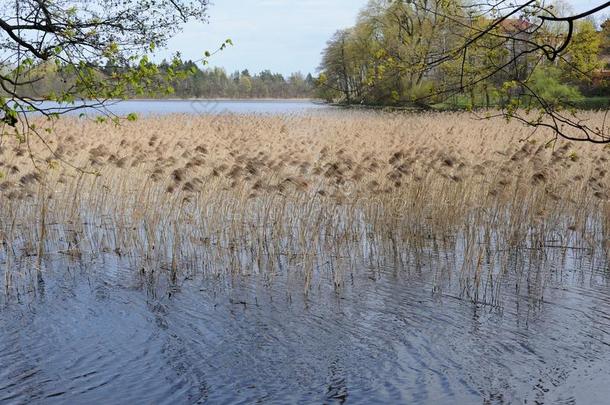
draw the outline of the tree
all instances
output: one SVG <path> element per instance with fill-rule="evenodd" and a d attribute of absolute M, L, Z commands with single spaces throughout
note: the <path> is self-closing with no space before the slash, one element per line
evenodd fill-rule
<path fill-rule="evenodd" d="M 400 100 L 404 98 L 411 99 L 416 99 L 420 96 L 428 78 L 434 74 L 434 70 L 427 69 L 428 62 L 449 47 L 459 36 L 463 35 L 464 20 L 460 25 L 455 22 L 467 19 L 462 10 L 462 4 L 460 0 L 414 0 L 412 1 L 390 1 L 385 12 L 375 19 L 381 22 L 383 29 L 383 40 L 379 44 L 382 51 L 380 55 L 386 71 L 395 71 L 394 78 L 396 93 L 393 98 Z"/>
<path fill-rule="evenodd" d="M 250 97 L 250 95 L 252 91 L 252 84 L 251 77 L 248 75 L 241 75 L 239 79 L 239 95 L 243 97 Z"/>
<path fill-rule="evenodd" d="M 577 88 L 566 83 L 562 78 L 562 73 L 560 69 L 554 66 L 546 66 L 536 70 L 528 79 L 528 86 L 533 92 L 550 105 L 558 106 L 575 100 L 579 100 L 582 96 Z"/>
<path fill-rule="evenodd" d="M 342 93 L 344 102 L 383 104 L 390 102 L 395 104 L 413 100 L 433 86 L 433 77 L 437 72 L 425 70 L 426 63 L 440 52 L 448 48 L 450 44 L 462 30 L 443 15 L 442 10 L 455 16 L 459 14 L 460 0 L 409 1 L 376 0 L 370 2 L 361 12 L 355 27 L 337 32 L 329 42 L 324 52 L 321 68 L 326 80 L 324 85 Z"/>
<path fill-rule="evenodd" d="M 291 98 L 295 98 L 302 94 L 306 93 L 307 89 L 307 84 L 304 77 L 302 73 L 297 72 L 290 75 L 287 82 L 288 86 L 288 92 L 287 96 Z"/>
<path fill-rule="evenodd" d="M 3 56 L 0 65 L 0 87 L 2 91 L 0 106 L 4 134 L 9 127 L 25 136 L 33 127 L 29 125 L 28 112 L 35 111 L 51 118 L 63 113 L 87 107 L 102 108 L 106 100 L 154 91 L 171 92 L 169 82 L 177 76 L 177 60 L 167 64 L 162 72 L 147 56 L 158 47 L 166 45 L 168 39 L 175 35 L 188 20 L 205 20 L 209 0 L 18 0 L 14 2 L 5 2 L 0 7 L 0 51 Z M 44 80 L 50 69 L 62 80 L 62 86 L 42 94 L 32 95 L 32 89 Z M 57 101 L 61 107 L 51 110 L 42 104 L 43 99 Z M 83 103 L 74 103 L 78 98 L 89 100 Z"/>
<path fill-rule="evenodd" d="M 348 67 L 349 57 L 346 46 L 350 32 L 349 30 L 339 30 L 334 35 L 327 43 L 327 46 L 323 54 L 323 58 L 321 67 L 326 72 L 322 78 L 322 85 L 338 92 L 342 93 L 345 99 L 346 103 L 351 104 L 351 99 L 352 89 L 350 83 L 350 73 Z"/>
<path fill-rule="evenodd" d="M 592 127 L 579 117 L 571 105 L 573 100 L 566 102 L 551 91 L 551 99 L 545 99 L 545 93 L 530 85 L 530 78 L 539 66 L 558 64 L 562 67 L 564 77 L 580 84 L 590 82 L 599 65 L 596 59 L 599 43 L 592 25 L 585 20 L 609 6 L 608 2 L 579 14 L 559 15 L 549 3 L 532 0 L 521 3 L 514 3 L 502 1 L 489 1 L 467 6 L 469 15 L 488 20 L 484 27 L 469 27 L 468 34 L 453 47 L 427 63 L 426 70 L 447 63 L 460 63 L 462 67 L 467 66 L 467 59 L 472 50 L 491 37 L 497 39 L 511 50 L 510 56 L 504 61 L 466 80 L 464 67 L 460 70 L 459 81 L 442 91 L 447 92 L 462 92 L 496 77 L 506 78 L 513 70 L 512 79 L 504 81 L 500 91 L 509 99 L 502 107 L 500 115 L 509 119 L 515 119 L 535 128 L 551 128 L 556 135 L 572 140 L 599 143 L 610 143 L 610 133 L 605 123 L 600 126 Z M 558 24 L 562 24 L 567 28 L 555 32 Z M 535 114 L 530 108 L 531 104 L 537 106 Z M 517 66 L 525 67 L 525 71 L 518 71 Z M 459 19 L 451 19 L 459 24 Z"/>
<path fill-rule="evenodd" d="M 577 24 L 570 44 L 567 48 L 561 59 L 561 64 L 566 80 L 582 84 L 588 84 L 591 82 L 593 73 L 602 67 L 602 65 L 598 57 L 600 50 L 601 39 L 596 30 L 592 22 L 585 20 Z"/>
<path fill-rule="evenodd" d="M 604 83 L 599 56 L 603 52 L 606 24 L 599 34 L 587 19 L 609 6 L 610 1 L 576 15 L 565 2 L 550 3 L 543 1 L 508 2 L 504 0 L 485 0 L 478 2 L 463 0 L 373 0 L 362 12 L 355 27 L 335 34 L 325 50 L 321 70 L 321 85 L 343 93 L 343 100 L 349 103 L 361 89 L 357 86 L 359 73 L 367 71 L 366 95 L 355 99 L 384 104 L 407 104 L 425 108 L 466 97 L 473 108 L 481 104 L 476 95 L 485 94 L 484 105 L 501 107 L 500 116 L 517 120 L 536 128 L 550 128 L 559 136 L 572 140 L 580 140 L 598 143 L 610 143 L 609 126 L 591 127 L 576 114 L 574 102 L 579 101 L 579 92 Z M 544 72 L 553 74 L 546 82 L 556 87 L 551 91 L 540 91 Z M 367 46 L 358 46 L 359 52 L 351 51 L 362 38 L 368 38 Z"/>
<path fill-rule="evenodd" d="M 606 60 L 607 66 L 605 67 L 610 67 L 610 19 L 606 19 L 601 25 L 600 38 L 600 54 L 602 58 Z"/>

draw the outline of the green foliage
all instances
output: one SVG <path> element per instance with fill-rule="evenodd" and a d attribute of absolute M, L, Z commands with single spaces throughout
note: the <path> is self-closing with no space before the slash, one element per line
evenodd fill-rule
<path fill-rule="evenodd" d="M 510 114 L 522 108 L 539 108 L 543 106 L 561 106 L 582 105 L 582 94 L 607 94 L 608 82 L 594 77 L 602 66 L 600 58 L 610 47 L 610 20 L 602 25 L 602 31 L 598 33 L 589 21 L 578 22 L 568 46 L 553 60 L 550 48 L 559 49 L 566 37 L 565 27 L 554 25 L 535 28 L 536 6 L 524 10 L 520 20 L 516 16 L 496 25 L 495 21 L 502 13 L 491 14 L 465 0 L 412 0 L 408 1 L 372 0 L 361 12 L 354 27 L 336 32 L 328 42 L 322 59 L 318 95 L 326 99 L 347 103 L 360 103 L 372 105 L 409 105 L 417 107 L 441 106 L 447 108 L 501 107 Z"/>
<path fill-rule="evenodd" d="M 438 89 L 441 81 L 437 73 L 428 71 L 425 64 L 436 55 L 447 41 L 457 41 L 462 35 L 455 22 L 462 18 L 462 11 L 460 0 L 414 0 L 410 2 L 382 0 L 370 1 L 360 14 L 357 23 L 353 28 L 339 31 L 329 41 L 323 55 L 321 68 L 326 79 L 324 94 L 347 103 L 386 104 L 423 104 L 422 100 Z"/>
<path fill-rule="evenodd" d="M 131 122 L 133 122 L 138 120 L 138 115 L 135 113 L 129 113 L 126 117 L 127 120 Z"/>
<path fill-rule="evenodd" d="M 527 83 L 530 90 L 546 103 L 552 106 L 563 106 L 571 103 L 581 101 L 583 97 L 576 86 L 570 85 L 562 81 L 562 73 L 560 69 L 552 66 L 545 66 L 536 69 Z M 537 99 L 533 98 L 532 101 L 538 103 Z"/>
<path fill-rule="evenodd" d="M 172 92 L 172 82 L 186 77 L 187 72 L 176 73 L 172 68 L 161 71 L 149 56 L 159 46 L 163 46 L 190 19 L 203 20 L 206 16 L 208 0 L 88 0 L 87 2 L 75 1 L 22 1 L 4 5 L 0 10 L 0 18 L 3 22 L 2 30 L 5 36 L 0 48 L 4 57 L 0 65 L 0 97 L 0 122 L 18 132 L 18 122 L 27 112 L 38 111 L 53 120 L 64 112 L 94 104 L 98 105 L 109 99 L 120 99 L 154 93 L 167 94 Z M 60 104 L 59 109 L 52 112 L 32 102 L 32 98 L 55 101 Z M 221 46 L 221 50 L 233 43 L 228 39 Z M 33 129 L 26 120 L 22 120 L 26 128 Z M 83 104 L 76 104 L 79 99 L 88 100 Z"/>
<path fill-rule="evenodd" d="M 599 33 L 600 48 L 599 51 L 602 56 L 610 56 L 610 18 L 604 21 L 601 25 L 601 30 Z"/>
<path fill-rule="evenodd" d="M 168 82 L 174 88 L 174 97 L 187 98 L 297 98 L 312 97 L 315 85 L 315 81 L 309 73 L 306 77 L 298 72 L 285 77 L 281 74 L 265 70 L 257 74 L 252 75 L 246 70 L 241 72 L 237 71 L 229 74 L 223 69 L 217 67 L 213 68 L 201 69 L 192 61 L 181 61 L 172 68 L 177 76 Z M 159 67 L 159 71 L 163 74 L 169 67 L 167 62 L 162 62 Z M 162 93 L 156 97 L 165 97 Z M 189 74 L 183 75 L 184 71 Z"/>
<path fill-rule="evenodd" d="M 577 25 L 577 29 L 567 49 L 567 51 L 562 57 L 560 66 L 563 72 L 564 79 L 576 84 L 587 84 L 591 82 L 593 72 L 603 66 L 599 58 L 601 40 L 600 36 L 596 31 L 592 22 L 588 21 L 582 21 Z"/>
<path fill-rule="evenodd" d="M 598 96 L 596 97 L 583 97 L 582 99 L 578 100 L 574 103 L 576 107 L 580 109 L 591 110 L 606 110 L 610 109 L 610 96 Z"/>

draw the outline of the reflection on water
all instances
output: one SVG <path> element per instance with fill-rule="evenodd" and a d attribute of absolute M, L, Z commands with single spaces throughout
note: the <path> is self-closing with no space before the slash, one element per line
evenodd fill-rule
<path fill-rule="evenodd" d="M 477 304 L 464 297 L 454 255 L 441 251 L 429 251 L 404 260 L 370 263 L 363 260 L 346 270 L 344 285 L 335 290 L 330 266 L 318 268 L 308 294 L 303 294 L 303 274 L 287 266 L 279 272 L 225 276 L 200 272 L 182 275 L 174 286 L 151 278 L 112 254 L 80 259 L 50 255 L 42 264 L 43 284 L 36 285 L 35 259 L 11 264 L 26 277 L 31 272 L 32 286 L 3 299 L 0 321 L 0 402 L 121 403 L 267 402 L 282 403 L 519 403 L 601 403 L 610 393 L 604 378 L 610 371 L 610 301 L 607 259 L 578 251 L 560 250 L 538 255 L 514 251 L 493 304 Z M 526 281 L 516 283 L 517 275 Z"/>

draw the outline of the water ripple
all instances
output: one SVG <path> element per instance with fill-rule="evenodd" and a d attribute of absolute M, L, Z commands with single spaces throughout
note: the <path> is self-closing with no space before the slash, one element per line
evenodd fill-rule
<path fill-rule="evenodd" d="M 550 270 L 543 298 L 536 299 L 524 289 L 514 291 L 515 278 L 505 276 L 506 288 L 499 307 L 472 303 L 461 296 L 453 276 L 438 293 L 433 272 L 388 267 L 346 273 L 347 284 L 339 291 L 332 289 L 331 275 L 318 275 L 317 283 L 306 296 L 298 276 L 280 273 L 274 277 L 241 276 L 231 280 L 203 276 L 191 278 L 165 293 L 145 288 L 126 264 L 99 259 L 85 271 L 56 262 L 42 294 L 5 306 L 0 314 L 0 402 L 19 403 L 264 403 L 481 403 L 594 401 L 605 384 L 599 378 L 610 371 L 610 292 L 603 261 L 584 266 L 582 259 Z M 430 255 L 428 267 L 433 268 L 436 258 Z"/>

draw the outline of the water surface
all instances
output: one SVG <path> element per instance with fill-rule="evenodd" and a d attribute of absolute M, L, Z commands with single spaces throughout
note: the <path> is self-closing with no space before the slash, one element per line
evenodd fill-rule
<path fill-rule="evenodd" d="M 320 270 L 308 294 L 304 294 L 302 279 L 297 271 L 222 277 L 195 273 L 181 276 L 176 286 L 151 286 L 138 270 L 108 254 L 77 261 L 51 255 L 44 261 L 44 282 L 4 303 L 0 315 L 0 402 L 13 403 L 321 403 L 447 403 L 603 403 L 610 394 L 606 378 L 610 372 L 610 291 L 607 262 L 568 251 L 546 264 L 517 259 L 503 283 L 502 296 L 496 305 L 478 304 L 460 296 L 450 254 L 431 251 L 414 262 L 364 263 L 346 274 L 347 284 L 339 290 L 332 288 L 330 271 Z M 528 281 L 515 292 L 513 273 L 532 268 Z M 23 262 L 20 271 L 26 272 L 36 264 Z M 545 285 L 543 295 L 538 288 L 542 279 Z"/>
<path fill-rule="evenodd" d="M 94 108 L 81 108 L 75 109 L 68 113 L 74 115 L 84 114 L 91 115 L 96 115 L 108 113 L 124 116 L 131 113 L 135 113 L 139 115 L 193 114 L 293 114 L 333 108 L 324 104 L 307 100 L 205 100 L 140 100 L 110 101 L 105 103 L 104 107 L 98 106 Z M 61 111 L 59 104 L 52 102 L 37 103 L 37 107 L 45 109 L 49 113 Z M 82 106 L 82 102 L 77 102 L 75 106 Z M 95 105 L 95 102 L 87 102 L 87 105 Z M 72 109 L 74 106 L 67 107 Z"/>

